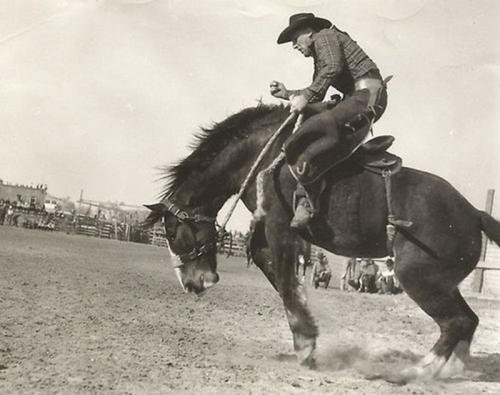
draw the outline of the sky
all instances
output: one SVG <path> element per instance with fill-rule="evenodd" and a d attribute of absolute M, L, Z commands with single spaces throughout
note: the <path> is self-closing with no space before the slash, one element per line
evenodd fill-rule
<path fill-rule="evenodd" d="M 484 209 L 487 189 L 497 189 L 495 214 L 500 216 L 500 1 L 492 0 L 287 0 L 278 1 L 262 0 L 102 0 L 0 0 L 0 179 L 15 183 L 45 183 L 53 196 L 79 198 L 81 189 L 85 199 L 123 201 L 132 205 L 155 202 L 162 188 L 158 167 L 176 162 L 189 154 L 189 146 L 200 127 L 208 127 L 257 102 L 278 103 L 268 92 L 269 81 L 278 80 L 295 89 L 306 87 L 311 81 L 313 63 L 288 45 L 277 45 L 276 40 L 291 14 L 307 11 L 328 19 L 352 36 L 378 65 L 383 75 L 395 75 L 388 87 L 389 101 L 387 112 L 375 126 L 375 134 L 393 134 L 397 139 L 391 151 L 403 157 L 404 165 L 431 172 L 447 179 L 477 208 Z M 229 224 L 230 229 L 246 230 L 250 216 L 240 204 Z"/>

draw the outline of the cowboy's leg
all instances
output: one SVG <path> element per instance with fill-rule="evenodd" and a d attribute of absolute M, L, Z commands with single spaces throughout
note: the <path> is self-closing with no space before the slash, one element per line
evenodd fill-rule
<path fill-rule="evenodd" d="M 318 127 L 316 123 L 321 123 L 327 112 L 322 112 L 324 113 L 317 114 L 307 119 L 297 131 L 290 136 L 288 138 L 284 144 L 283 149 L 287 158 L 287 162 L 293 163 L 297 160 L 299 155 L 303 152 L 304 148 L 307 147 L 315 141 L 320 140 L 325 137 L 327 131 L 327 127 Z M 325 114 L 321 117 L 319 116 Z"/>
<path fill-rule="evenodd" d="M 356 131 L 345 130 L 344 124 L 356 115 L 366 111 L 370 96 L 368 91 L 360 91 L 347 98 L 331 110 L 313 116 L 304 122 L 301 128 L 285 144 L 284 149 L 291 172 L 298 181 L 298 189 L 296 195 L 296 201 L 297 205 L 294 217 L 290 225 L 295 228 L 305 227 L 314 213 L 315 200 L 321 192 L 323 186 L 319 178 L 326 170 L 348 157 L 366 136 L 370 123 L 368 119 L 365 129 Z M 298 147 L 300 142 L 306 142 L 305 146 Z M 302 189 L 301 184 L 307 186 Z"/>
<path fill-rule="evenodd" d="M 307 156 L 314 157 L 316 151 L 322 151 L 321 147 L 327 146 L 335 151 L 339 143 L 344 143 L 347 145 L 353 145 L 350 130 L 345 127 L 346 122 L 350 121 L 358 115 L 367 112 L 370 95 L 368 90 L 362 90 L 355 93 L 341 102 L 334 108 L 312 116 L 305 121 L 296 133 L 289 137 L 285 143 L 283 148 L 289 165 L 294 176 L 305 184 L 313 182 L 307 178 L 311 175 L 304 174 L 304 170 L 307 166 L 307 162 L 304 157 L 304 151 L 309 151 Z M 345 155 L 342 151 L 348 151 L 348 148 L 339 151 L 332 154 L 340 157 L 333 160 L 342 160 Z M 360 136 L 355 136 L 356 143 Z"/>

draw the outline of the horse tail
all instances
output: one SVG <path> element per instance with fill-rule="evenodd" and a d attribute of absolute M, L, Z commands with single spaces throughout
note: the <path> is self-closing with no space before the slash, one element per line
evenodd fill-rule
<path fill-rule="evenodd" d="M 480 211 L 481 229 L 486 233 L 487 237 L 495 242 L 500 247 L 500 222 L 495 219 L 490 215 L 483 211 Z"/>

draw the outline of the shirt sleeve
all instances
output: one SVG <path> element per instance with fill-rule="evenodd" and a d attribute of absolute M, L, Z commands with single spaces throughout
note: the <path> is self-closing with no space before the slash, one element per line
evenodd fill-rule
<path fill-rule="evenodd" d="M 308 102 L 317 102 L 322 101 L 328 89 L 342 71 L 345 62 L 338 35 L 336 31 L 332 29 L 325 29 L 315 34 L 314 40 L 315 62 L 315 70 L 312 84 L 307 88 L 291 92 L 291 96 L 299 94 L 304 95 Z"/>

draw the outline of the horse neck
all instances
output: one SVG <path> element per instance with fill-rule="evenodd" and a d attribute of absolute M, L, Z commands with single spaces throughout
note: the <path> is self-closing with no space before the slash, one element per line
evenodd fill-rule
<path fill-rule="evenodd" d="M 234 194 L 238 193 L 252 166 L 259 153 L 265 144 L 269 131 L 264 129 L 259 129 L 250 134 L 245 139 L 237 140 L 226 146 L 214 159 L 211 163 L 199 172 L 194 172 L 190 178 L 184 182 L 175 194 L 175 200 L 181 202 L 190 207 L 199 208 L 199 211 L 207 215 L 215 216 L 229 198 Z"/>

